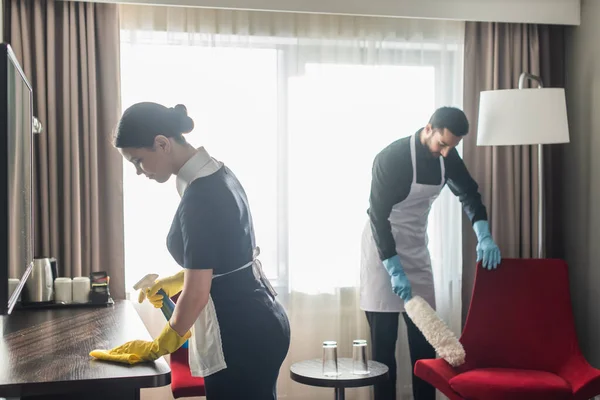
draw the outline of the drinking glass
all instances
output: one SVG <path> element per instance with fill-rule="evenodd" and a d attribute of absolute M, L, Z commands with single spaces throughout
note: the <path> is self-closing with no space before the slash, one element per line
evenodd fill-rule
<path fill-rule="evenodd" d="M 353 341 L 353 374 L 360 375 L 365 375 L 369 373 L 367 358 L 366 354 L 367 344 L 366 340 L 358 339 Z"/>
<path fill-rule="evenodd" d="M 337 341 L 324 341 L 323 344 L 323 374 L 326 376 L 338 376 L 339 374 L 338 368 L 337 349 Z"/>

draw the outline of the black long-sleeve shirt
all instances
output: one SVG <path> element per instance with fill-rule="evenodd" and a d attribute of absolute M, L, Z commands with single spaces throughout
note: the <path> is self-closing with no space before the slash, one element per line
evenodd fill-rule
<path fill-rule="evenodd" d="M 404 200 L 409 194 L 412 182 L 413 174 L 410 145 L 410 137 L 405 137 L 393 142 L 385 148 L 376 156 L 373 164 L 370 197 L 370 205 L 368 213 L 374 238 L 380 258 L 384 260 L 396 255 L 396 245 L 391 229 L 389 218 L 393 206 Z M 487 212 L 478 190 L 478 185 L 471 176 L 456 149 L 452 149 L 444 160 L 446 182 L 451 190 L 459 199 L 472 224 L 480 220 L 487 220 Z M 439 158 L 432 157 L 428 149 L 420 142 L 420 130 L 415 134 L 416 176 L 417 183 L 427 185 L 439 185 L 441 178 L 441 170 Z"/>

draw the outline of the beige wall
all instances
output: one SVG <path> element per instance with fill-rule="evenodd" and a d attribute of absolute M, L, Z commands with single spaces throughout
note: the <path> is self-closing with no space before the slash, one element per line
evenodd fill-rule
<path fill-rule="evenodd" d="M 571 139 L 571 143 L 563 146 L 566 156 L 563 180 L 564 184 L 564 222 L 566 246 L 566 259 L 570 267 L 570 277 L 574 311 L 581 346 L 588 360 L 596 367 L 600 367 L 600 285 L 600 41 L 600 0 L 582 0 L 582 22 L 580 27 L 568 27 L 566 42 L 566 91 Z"/>

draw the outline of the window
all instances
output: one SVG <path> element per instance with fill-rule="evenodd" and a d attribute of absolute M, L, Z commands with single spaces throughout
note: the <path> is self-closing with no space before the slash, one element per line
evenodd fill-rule
<path fill-rule="evenodd" d="M 131 45 L 122 46 L 122 101 L 124 109 L 139 101 L 153 101 L 169 106 L 184 104 L 195 123 L 195 130 L 185 138 L 195 146 L 204 145 L 211 155 L 226 162 L 244 185 L 251 205 L 263 265 L 268 276 L 277 277 L 276 261 L 277 237 L 277 51 L 273 49 L 212 48 L 179 46 Z M 163 186 L 136 175 L 134 166 L 125 161 L 124 191 L 125 215 L 126 282 L 129 287 L 146 273 L 173 274 L 178 267 L 166 249 L 166 237 L 180 199 L 175 187 L 174 177 Z"/>
<path fill-rule="evenodd" d="M 425 123 L 435 108 L 443 104 L 455 103 L 453 77 L 457 69 L 451 60 L 452 54 L 434 50 L 389 50 L 392 62 L 375 65 L 362 65 L 343 57 L 332 59 L 306 50 L 301 63 L 297 57 L 298 49 L 291 45 L 264 44 L 259 47 L 208 46 L 135 42 L 125 39 L 122 45 L 122 108 L 140 101 L 154 101 L 167 105 L 185 104 L 195 123 L 195 130 L 185 138 L 195 146 L 203 145 L 214 156 L 229 165 L 245 187 L 250 201 L 263 268 L 274 283 L 306 292 L 321 292 L 339 287 L 354 286 L 359 276 L 361 234 L 366 222 L 371 168 L 374 156 L 385 146 L 398 138 L 410 135 Z M 173 179 L 164 186 L 135 175 L 134 167 L 126 163 L 124 177 L 125 209 L 126 286 L 130 287 L 145 273 L 173 274 L 178 268 L 166 249 L 166 237 L 179 200 Z"/>
<path fill-rule="evenodd" d="M 289 103 L 289 218 L 290 268 L 293 288 L 304 292 L 323 291 L 333 283 L 338 287 L 353 286 L 359 273 L 361 240 L 362 232 L 366 222 L 372 163 L 375 155 L 388 144 L 401 137 L 411 135 L 428 119 L 435 106 L 435 69 L 431 66 L 374 66 L 312 63 L 307 65 L 303 75 L 290 79 L 288 95 Z"/>

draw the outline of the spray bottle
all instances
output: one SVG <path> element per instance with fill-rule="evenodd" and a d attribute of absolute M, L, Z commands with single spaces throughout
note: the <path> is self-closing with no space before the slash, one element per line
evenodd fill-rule
<path fill-rule="evenodd" d="M 159 289 L 157 293 L 162 296 L 163 304 L 161 310 L 163 314 L 167 321 L 171 319 L 175 306 L 175 304 L 166 293 L 163 289 Z M 144 290 L 148 289 L 153 286 L 156 280 L 160 276 L 157 274 L 147 274 L 139 281 L 132 287 L 136 290 Z M 188 340 L 180 347 L 185 348 L 189 347 L 188 346 Z"/>

